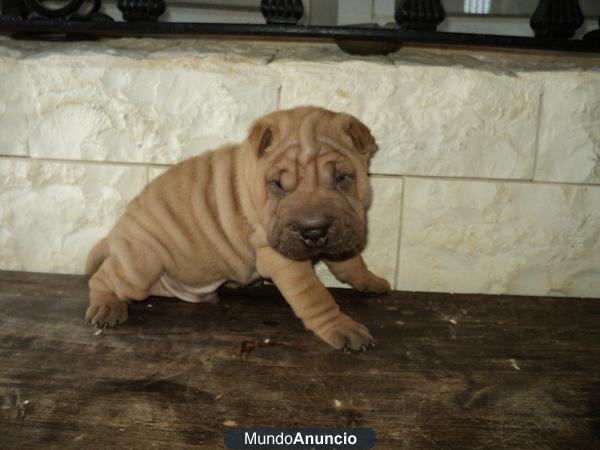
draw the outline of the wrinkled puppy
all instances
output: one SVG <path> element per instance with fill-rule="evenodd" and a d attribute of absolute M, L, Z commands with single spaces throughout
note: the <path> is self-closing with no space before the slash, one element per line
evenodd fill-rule
<path fill-rule="evenodd" d="M 311 262 L 321 257 L 338 279 L 361 291 L 384 293 L 390 290 L 389 283 L 368 270 L 360 254 L 366 239 L 366 210 L 370 201 L 367 166 L 376 144 L 367 127 L 352 116 L 312 106 L 271 113 L 255 122 L 246 140 L 238 145 L 228 145 L 177 164 L 149 184 L 129 205 L 108 235 L 94 246 L 88 257 L 85 270 L 90 276 L 90 303 L 85 318 L 98 326 L 111 326 L 127 320 L 127 300 L 144 300 L 151 295 L 170 296 L 193 302 L 216 300 L 216 289 L 225 282 L 246 285 L 261 277 L 272 280 L 307 328 L 335 348 L 365 349 L 373 340 L 367 328 L 342 313 L 329 292 L 316 276 Z"/>

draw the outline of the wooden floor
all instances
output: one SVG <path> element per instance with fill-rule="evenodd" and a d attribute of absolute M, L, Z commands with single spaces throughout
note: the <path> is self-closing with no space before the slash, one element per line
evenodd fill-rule
<path fill-rule="evenodd" d="M 195 305 L 163 298 L 131 305 L 129 322 L 112 330 L 95 330 L 84 323 L 87 289 L 84 277 L 0 272 L 0 448 L 222 448 L 226 426 L 364 426 L 375 428 L 378 449 L 497 448 L 600 448 L 600 300 L 396 293 L 386 297 L 365 297 L 348 290 L 334 290 L 334 295 L 344 310 L 370 328 L 378 344 L 368 353 L 343 354 L 326 346 L 306 331 L 277 292 L 271 286 L 222 293 L 219 305 Z"/>

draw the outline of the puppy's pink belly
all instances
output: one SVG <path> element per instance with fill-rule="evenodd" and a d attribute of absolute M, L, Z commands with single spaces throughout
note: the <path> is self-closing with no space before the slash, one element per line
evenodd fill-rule
<path fill-rule="evenodd" d="M 184 284 L 175 280 L 165 273 L 151 286 L 149 294 L 151 296 L 175 297 L 185 301 L 193 303 L 208 302 L 214 303 L 219 300 L 216 291 L 227 279 L 220 280 L 205 286 L 197 287 Z"/>

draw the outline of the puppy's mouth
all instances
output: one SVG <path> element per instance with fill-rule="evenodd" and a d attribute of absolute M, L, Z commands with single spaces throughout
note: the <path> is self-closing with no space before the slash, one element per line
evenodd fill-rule
<path fill-rule="evenodd" d="M 296 239 L 299 239 L 306 246 L 311 249 L 320 249 L 327 243 L 329 236 L 329 230 L 322 230 L 318 229 L 308 230 L 299 230 L 295 227 L 292 232 L 296 235 Z"/>
<path fill-rule="evenodd" d="M 305 245 L 310 248 L 322 248 L 325 244 L 327 242 L 328 236 L 323 237 L 319 238 L 316 240 L 308 239 L 301 237 L 300 238 Z"/>
<path fill-rule="evenodd" d="M 338 227 L 333 226 L 326 232 L 314 230 L 310 232 L 302 231 L 294 227 L 285 227 L 279 234 L 278 239 L 271 243 L 278 252 L 291 259 L 300 261 L 318 258 L 323 255 L 336 255 L 346 253 L 359 247 L 362 240 L 350 227 L 346 226 Z"/>

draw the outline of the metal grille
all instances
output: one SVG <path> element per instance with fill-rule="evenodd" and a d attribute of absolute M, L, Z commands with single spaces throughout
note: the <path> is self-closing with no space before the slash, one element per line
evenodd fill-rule
<path fill-rule="evenodd" d="M 47 37 L 71 39 L 128 36 L 144 37 L 181 36 L 189 37 L 212 36 L 249 36 L 274 39 L 308 40 L 321 39 L 337 41 L 346 51 L 367 53 L 385 53 L 397 49 L 401 43 L 415 43 L 432 45 L 502 47 L 574 51 L 600 52 L 600 30 L 594 30 L 577 39 L 572 38 L 585 20 L 578 0 L 537 0 L 529 21 L 534 37 L 522 36 L 438 31 L 438 27 L 447 19 L 442 0 L 401 0 L 396 2 L 395 23 L 380 26 L 376 24 L 346 26 L 324 25 L 311 25 L 305 16 L 305 6 L 301 0 L 238 0 L 231 3 L 212 1 L 201 2 L 204 8 L 214 7 L 222 11 L 231 8 L 232 12 L 246 11 L 250 13 L 260 11 L 264 20 L 260 23 L 216 23 L 208 21 L 163 21 L 159 19 L 169 14 L 169 8 L 181 7 L 181 3 L 158 0 L 116 0 L 117 9 L 104 8 L 102 0 L 1 0 L 0 33 L 18 37 Z M 494 1 L 467 0 L 461 4 L 465 13 L 484 14 L 493 12 Z M 313 13 L 323 8 L 324 2 L 313 6 Z M 452 6 L 456 1 L 447 0 Z"/>

